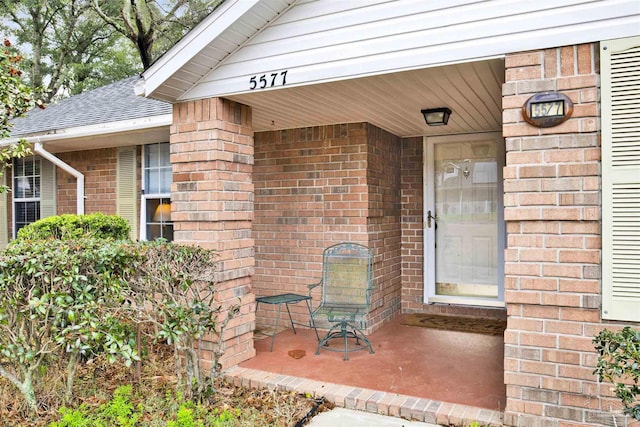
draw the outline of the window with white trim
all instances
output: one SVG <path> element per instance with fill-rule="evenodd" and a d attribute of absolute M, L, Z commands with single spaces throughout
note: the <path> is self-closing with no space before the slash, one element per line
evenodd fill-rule
<path fill-rule="evenodd" d="M 169 143 L 144 145 L 143 168 L 143 175 L 142 214 L 144 227 L 141 227 L 141 240 L 151 240 L 162 238 L 173 241 L 173 224 L 171 220 L 171 213 L 170 188 L 172 181 L 172 169 L 170 161 L 170 152 Z"/>
<path fill-rule="evenodd" d="M 41 163 L 39 158 L 31 156 L 32 157 L 19 158 L 14 160 L 13 175 L 13 187 L 14 237 L 19 229 L 40 219 L 41 215 L 40 207 Z"/>

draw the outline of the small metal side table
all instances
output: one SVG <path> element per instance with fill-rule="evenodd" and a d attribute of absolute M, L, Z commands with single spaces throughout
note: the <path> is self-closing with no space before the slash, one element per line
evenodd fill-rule
<path fill-rule="evenodd" d="M 278 330 L 277 328 L 282 306 L 283 305 L 286 307 L 291 324 L 294 333 L 296 333 L 295 324 L 303 326 L 309 326 L 313 328 L 319 341 L 319 336 L 312 315 L 312 311 L 310 302 L 311 298 L 310 296 L 290 293 L 282 294 L 256 298 L 256 311 L 260 303 L 269 304 L 278 306 L 277 315 L 275 322 L 274 330 L 271 336 L 272 340 L 270 350 L 272 352 L 276 334 Z M 309 312 L 309 325 L 302 323 L 294 322 L 289 309 L 289 304 L 302 302 L 300 301 L 305 301 Z"/>

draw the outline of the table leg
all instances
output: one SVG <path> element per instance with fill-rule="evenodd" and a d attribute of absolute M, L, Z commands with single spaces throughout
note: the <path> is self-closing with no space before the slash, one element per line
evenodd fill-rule
<path fill-rule="evenodd" d="M 285 304 L 288 314 L 290 321 L 294 334 L 298 334 L 297 333 L 295 329 L 294 322 L 293 322 L 289 307 L 288 308 L 288 303 L 285 303 Z"/>
<path fill-rule="evenodd" d="M 275 339 L 277 332 L 278 321 L 280 316 L 282 304 L 277 304 L 278 306 L 278 311 L 277 316 L 275 322 L 274 331 L 273 331 L 271 344 L 270 351 L 272 352 Z"/>

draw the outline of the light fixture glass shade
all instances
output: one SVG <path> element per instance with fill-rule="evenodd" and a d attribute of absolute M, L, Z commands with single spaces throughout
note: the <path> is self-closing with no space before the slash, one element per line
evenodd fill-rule
<path fill-rule="evenodd" d="M 430 109 L 421 110 L 421 111 L 428 126 L 438 126 L 447 125 L 450 116 L 452 112 L 449 108 L 445 107 L 440 108 Z"/>
<path fill-rule="evenodd" d="M 154 222 L 167 222 L 171 221 L 171 208 L 170 203 L 162 202 L 157 207 L 154 213 L 152 220 Z"/>

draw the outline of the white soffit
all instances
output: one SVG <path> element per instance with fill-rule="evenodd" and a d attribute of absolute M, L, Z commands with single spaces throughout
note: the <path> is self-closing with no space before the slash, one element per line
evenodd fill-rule
<path fill-rule="evenodd" d="M 229 99 L 251 106 L 253 128 L 255 132 L 352 122 L 368 122 L 401 137 L 424 135 L 456 134 L 489 131 L 500 131 L 502 127 L 502 85 L 504 81 L 504 61 L 500 59 L 489 60 L 387 74 L 357 79 L 340 81 L 268 91 L 231 95 Z M 428 127 L 420 111 L 425 108 L 450 107 L 453 111 L 448 126 Z"/>
<path fill-rule="evenodd" d="M 532 2 L 517 0 L 442 0 L 438 2 L 415 0 L 354 0 L 344 1 L 322 0 L 228 0 L 145 74 L 145 93 L 149 96 L 173 102 L 211 97 L 279 90 L 283 88 L 338 81 L 498 57 L 506 53 L 596 41 L 633 35 L 640 32 L 640 2 L 636 0 L 551 0 Z"/>

